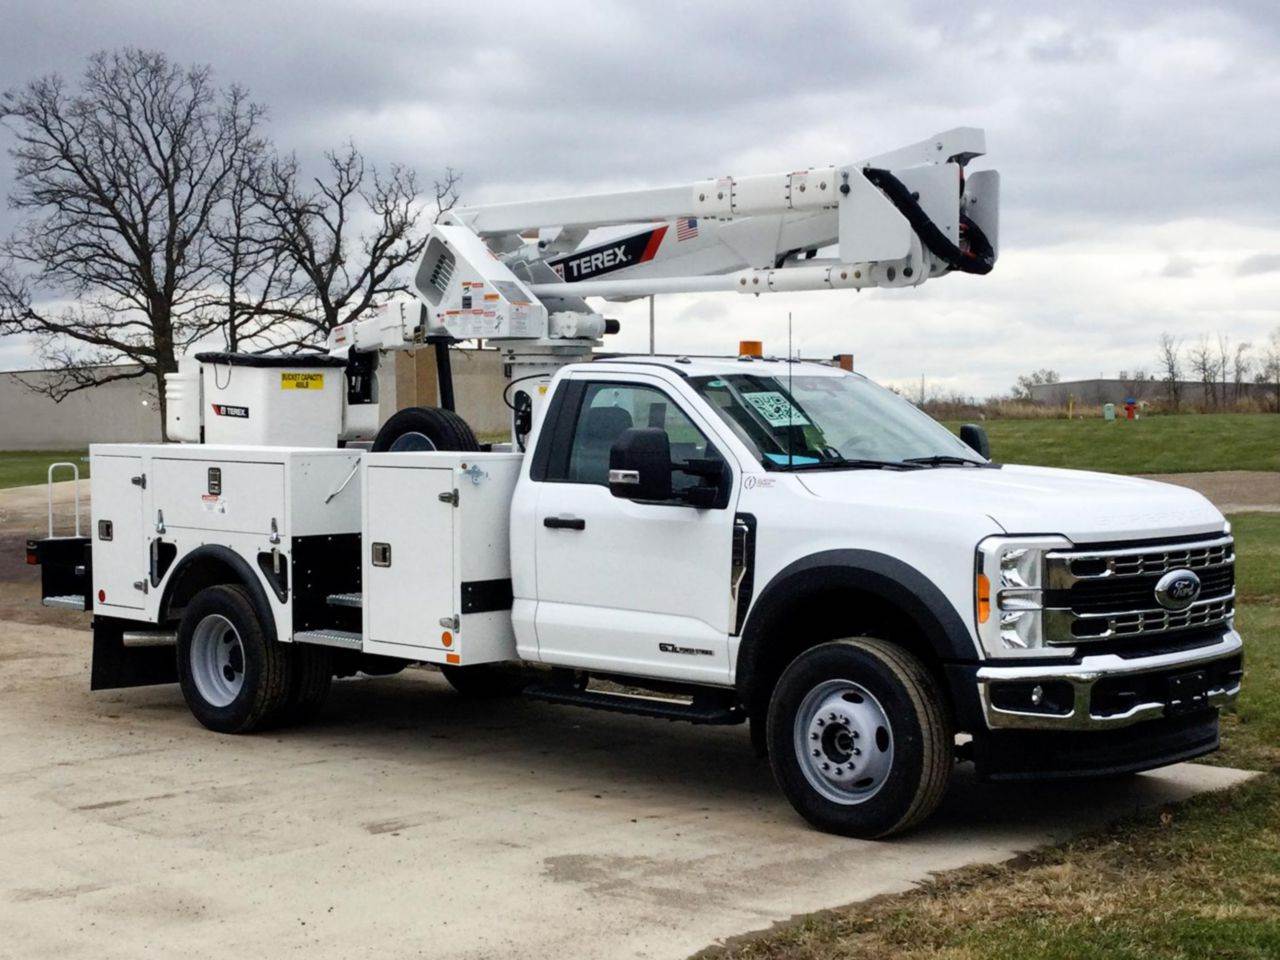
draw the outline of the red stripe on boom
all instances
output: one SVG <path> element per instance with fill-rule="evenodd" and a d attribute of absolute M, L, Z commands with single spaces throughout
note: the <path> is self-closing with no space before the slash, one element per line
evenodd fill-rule
<path fill-rule="evenodd" d="M 642 255 L 637 262 L 646 262 L 654 258 L 659 247 L 666 234 L 668 227 L 665 225 L 654 230 L 650 237 Z"/>

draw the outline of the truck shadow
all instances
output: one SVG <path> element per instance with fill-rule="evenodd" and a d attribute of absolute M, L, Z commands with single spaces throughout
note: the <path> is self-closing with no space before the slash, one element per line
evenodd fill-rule
<path fill-rule="evenodd" d="M 297 763 L 341 763 L 355 760 L 421 767 L 423 777 L 437 783 L 441 778 L 464 777 L 474 784 L 488 775 L 505 784 L 515 802 L 540 804 L 570 795 L 602 801 L 628 800 L 618 813 L 633 816 L 636 809 L 698 811 L 716 819 L 748 816 L 787 828 L 805 827 L 776 788 L 768 762 L 752 753 L 746 726 L 703 727 L 517 699 L 478 701 L 460 697 L 434 671 L 410 670 L 397 677 L 338 681 L 321 716 L 311 724 L 258 735 L 278 741 Z M 989 783 L 977 780 L 969 763 L 958 764 L 949 793 L 937 815 L 912 837 L 936 837 L 962 830 L 972 840 L 1022 827 L 1047 835 L 1066 837 L 1081 829 L 1147 807 L 1180 800 L 1203 788 L 1170 773 L 1084 781 Z M 175 688 L 158 688 L 140 706 L 174 724 L 195 725 Z"/>

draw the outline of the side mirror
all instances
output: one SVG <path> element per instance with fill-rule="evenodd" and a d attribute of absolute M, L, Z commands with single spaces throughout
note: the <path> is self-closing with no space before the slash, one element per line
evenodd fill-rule
<path fill-rule="evenodd" d="M 664 501 L 672 498 L 672 464 L 669 438 L 665 431 L 657 428 L 632 428 L 624 431 L 611 447 L 609 461 L 609 489 L 613 496 L 636 500 Z"/>
<path fill-rule="evenodd" d="M 960 431 L 960 439 L 972 449 L 986 459 L 990 459 L 990 446 L 988 437 L 984 428 L 980 425 L 971 423 L 962 425 Z"/>

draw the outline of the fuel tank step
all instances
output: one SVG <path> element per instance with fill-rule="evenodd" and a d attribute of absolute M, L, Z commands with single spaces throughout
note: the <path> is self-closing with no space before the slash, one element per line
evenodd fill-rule
<path fill-rule="evenodd" d="M 688 703 L 657 697 L 574 689 L 550 684 L 537 684 L 524 688 L 524 696 L 548 702 L 676 721 L 684 721 L 699 724 L 731 725 L 745 721 L 747 715 L 741 709 L 718 699 Z"/>

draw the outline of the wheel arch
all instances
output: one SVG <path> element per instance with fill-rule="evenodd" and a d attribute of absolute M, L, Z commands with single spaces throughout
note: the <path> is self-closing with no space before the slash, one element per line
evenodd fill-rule
<path fill-rule="evenodd" d="M 973 660 L 976 655 L 971 636 L 961 616 L 939 588 L 920 571 L 898 559 L 872 551 L 849 549 L 818 552 L 791 563 L 771 579 L 749 611 L 737 655 L 735 681 L 740 699 L 754 716 L 767 701 L 771 689 L 787 663 L 807 648 L 863 630 L 894 632 L 897 636 L 880 636 L 913 651 L 937 676 L 943 690 L 948 690 L 943 663 Z"/>
<path fill-rule="evenodd" d="M 159 606 L 160 620 L 170 622 L 179 618 L 184 607 L 201 589 L 220 584 L 237 584 L 245 588 L 268 639 L 277 639 L 275 617 L 263 585 L 258 575 L 244 558 L 228 547 L 214 544 L 205 544 L 187 553 L 175 564 L 164 589 Z"/>

